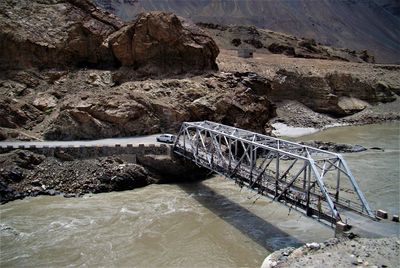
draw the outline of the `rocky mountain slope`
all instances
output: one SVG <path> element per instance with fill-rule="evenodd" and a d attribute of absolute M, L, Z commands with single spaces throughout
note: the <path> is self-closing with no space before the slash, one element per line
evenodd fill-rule
<path fill-rule="evenodd" d="M 204 22 L 220 24 L 251 25 L 276 31 L 316 40 L 326 45 L 347 48 L 354 50 L 369 50 L 376 58 L 377 62 L 386 63 L 400 63 L 399 51 L 400 47 L 400 19 L 399 15 L 400 5 L 398 1 L 392 0 L 366 0 L 362 1 L 346 0 L 342 1 L 330 0 L 321 1 L 301 0 L 268 1 L 252 0 L 170 0 L 166 1 L 160 0 L 138 0 L 132 1 L 110 0 L 94 0 L 98 5 L 105 8 L 127 21 L 133 19 L 139 12 L 158 10 L 173 12 L 181 16 L 190 18 L 196 22 Z"/>

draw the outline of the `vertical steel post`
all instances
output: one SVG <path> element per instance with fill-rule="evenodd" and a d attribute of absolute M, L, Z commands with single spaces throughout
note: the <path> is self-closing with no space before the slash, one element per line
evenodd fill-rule
<path fill-rule="evenodd" d="M 252 182 L 253 168 L 253 160 L 254 162 L 253 155 L 253 146 L 251 143 L 250 148 L 250 168 L 249 181 Z"/>
<path fill-rule="evenodd" d="M 307 167 L 304 171 L 303 184 L 303 189 L 305 192 L 306 188 L 307 174 L 307 172 L 308 168 Z M 308 167 L 306 160 L 305 163 L 307 166 Z"/>
<path fill-rule="evenodd" d="M 276 165 L 275 183 L 275 198 L 278 194 L 278 185 L 279 181 L 278 183 L 279 177 L 279 159 L 280 155 L 279 152 L 277 152 Z"/>
<path fill-rule="evenodd" d="M 335 196 L 336 202 L 340 201 L 339 200 L 340 183 L 341 163 L 340 159 L 338 162 L 337 177 L 336 191 Z"/>
<path fill-rule="evenodd" d="M 230 138 L 228 138 L 229 154 L 229 159 L 228 170 L 229 174 L 231 170 L 231 164 L 232 160 L 231 162 L 233 156 L 232 153 L 232 148 L 231 150 L 232 143 Z"/>
<path fill-rule="evenodd" d="M 306 214 L 307 216 L 311 216 L 312 215 L 310 207 L 310 195 L 311 179 L 311 168 L 309 164 L 308 165 L 308 169 L 307 167 L 308 173 L 307 190 L 306 194 L 307 193 L 306 210 Z"/>

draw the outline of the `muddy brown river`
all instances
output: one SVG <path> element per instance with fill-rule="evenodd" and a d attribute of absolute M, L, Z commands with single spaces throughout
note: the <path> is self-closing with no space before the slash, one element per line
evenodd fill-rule
<path fill-rule="evenodd" d="M 0 206 L 0 262 L 0 267 L 57 267 L 62 266 L 117 267 L 259 267 L 264 259 L 270 252 L 283 247 L 299 245 L 306 242 L 315 241 L 319 242 L 333 236 L 333 230 L 328 227 L 297 212 L 245 189 L 241 189 L 229 180 L 216 176 L 205 181 L 191 184 L 167 185 L 154 185 L 130 191 L 91 195 L 70 199 L 44 196 L 15 201 Z M 336 128 L 298 139 L 317 139 L 360 144 L 366 147 L 381 147 L 384 151 L 370 150 L 366 152 L 345 156 L 373 208 L 384 208 L 393 213 L 399 210 L 399 122 L 391 124 Z"/>

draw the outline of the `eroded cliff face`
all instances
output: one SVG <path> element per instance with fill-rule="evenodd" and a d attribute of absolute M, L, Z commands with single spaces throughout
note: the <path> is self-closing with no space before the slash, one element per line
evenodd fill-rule
<path fill-rule="evenodd" d="M 351 115 L 365 109 L 368 105 L 389 102 L 396 100 L 396 96 L 392 90 L 388 85 L 381 81 L 362 79 L 350 74 L 334 72 L 323 75 L 312 75 L 301 72 L 291 71 L 282 69 L 277 71 L 275 79 L 271 81 L 272 90 L 269 96 L 273 101 L 291 100 L 295 100 L 300 102 L 315 111 L 328 114 L 335 116 L 342 116 Z"/>
<path fill-rule="evenodd" d="M 173 73 L 180 73 L 193 72 L 207 70 L 218 70 L 215 60 L 219 53 L 219 50 L 213 39 L 209 37 L 200 29 L 192 23 L 171 13 L 155 12 L 141 14 L 134 23 L 130 23 L 111 35 L 105 42 L 112 50 L 115 56 L 123 66 L 131 66 L 146 74 Z"/>
<path fill-rule="evenodd" d="M 26 1 L 9 0 L 0 2 L 0 21 L 2 25 L 0 32 L 0 69 L 24 69 L 33 67 L 42 69 L 57 68 L 70 68 L 83 67 L 109 69 L 124 66 L 132 67 L 142 75 L 195 72 L 201 72 L 218 69 L 215 60 L 218 55 L 219 51 L 214 41 L 193 24 L 182 19 L 171 13 L 158 12 L 142 14 L 137 20 L 126 24 L 111 14 L 98 8 L 90 0 L 60 0 Z"/>

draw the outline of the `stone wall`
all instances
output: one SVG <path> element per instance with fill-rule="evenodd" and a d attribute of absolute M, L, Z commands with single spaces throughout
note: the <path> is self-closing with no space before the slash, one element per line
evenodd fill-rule
<path fill-rule="evenodd" d="M 172 148 L 170 145 L 162 144 L 158 145 L 154 144 L 126 144 L 122 145 L 120 144 L 110 145 L 111 146 L 101 145 L 80 145 L 58 146 L 52 147 L 39 145 L 21 145 L 17 146 L 7 145 L 9 146 L 0 145 L 0 153 L 5 153 L 17 149 L 23 149 L 27 150 L 50 157 L 63 158 L 67 160 L 78 159 L 92 158 L 117 155 L 131 155 L 132 157 L 150 155 L 165 155 L 170 156 L 172 153 Z"/>

